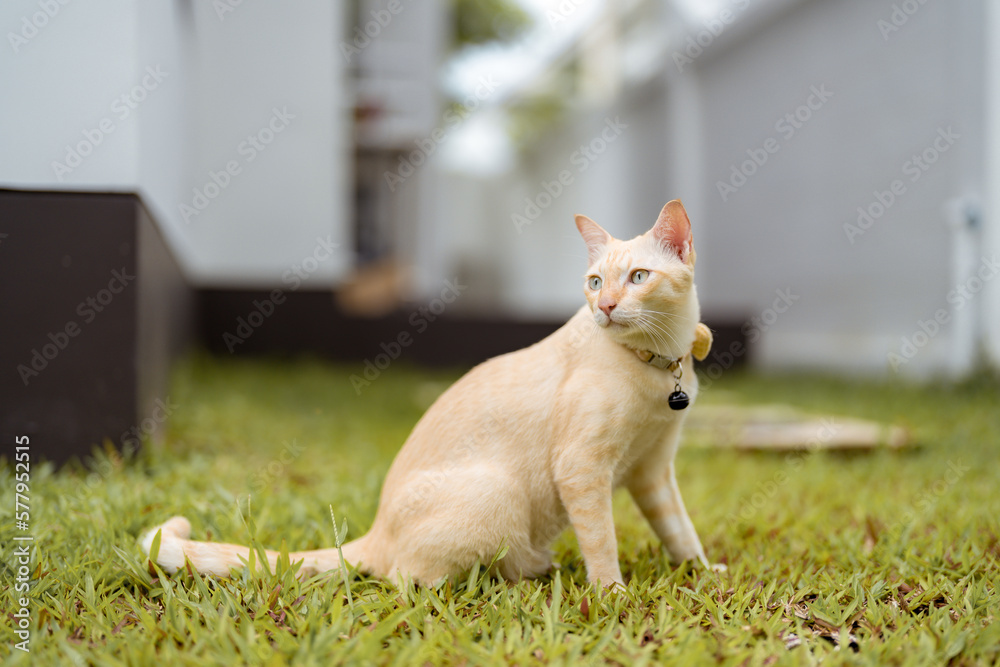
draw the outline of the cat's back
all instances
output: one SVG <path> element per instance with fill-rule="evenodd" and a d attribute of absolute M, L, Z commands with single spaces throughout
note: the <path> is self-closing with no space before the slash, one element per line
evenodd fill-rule
<path fill-rule="evenodd" d="M 551 399 L 572 365 L 560 340 L 566 338 L 568 323 L 551 335 L 527 347 L 494 357 L 475 366 L 445 391 L 426 412 L 425 419 L 453 419 L 460 415 L 490 415 L 494 413 L 529 412 L 543 409 L 547 399 Z"/>
<path fill-rule="evenodd" d="M 416 425 L 399 456 L 401 466 L 422 466 L 473 448 L 478 452 L 499 445 L 504 441 L 528 439 L 536 443 L 549 427 L 561 389 L 579 363 L 574 357 L 585 340 L 587 322 L 580 320 L 578 312 L 570 321 L 551 335 L 528 347 L 492 358 L 474 367 L 439 396 Z"/>

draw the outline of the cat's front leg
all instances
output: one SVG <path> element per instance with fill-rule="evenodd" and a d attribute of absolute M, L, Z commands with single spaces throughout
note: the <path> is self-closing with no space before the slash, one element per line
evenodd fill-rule
<path fill-rule="evenodd" d="M 697 560 L 708 568 L 709 565 L 696 530 L 687 513 L 675 478 L 673 464 L 671 463 L 662 468 L 654 469 L 644 468 L 634 471 L 627 481 L 627 486 L 633 498 L 654 531 L 666 547 L 673 561 Z"/>
<path fill-rule="evenodd" d="M 556 483 L 561 500 L 568 514 L 570 522 L 577 537 L 587 570 L 589 582 L 609 588 L 623 583 L 618 557 L 617 543 L 612 508 L 612 479 L 610 473 L 602 472 L 583 461 L 567 461 L 557 466 Z"/>

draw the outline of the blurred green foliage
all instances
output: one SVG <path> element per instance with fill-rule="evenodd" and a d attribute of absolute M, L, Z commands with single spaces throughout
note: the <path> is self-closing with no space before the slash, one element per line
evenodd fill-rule
<path fill-rule="evenodd" d="M 530 26 L 532 22 L 530 17 L 518 3 L 507 0 L 452 0 L 453 32 L 453 47 L 458 49 L 468 45 L 476 45 L 491 42 L 512 42 L 521 36 Z"/>

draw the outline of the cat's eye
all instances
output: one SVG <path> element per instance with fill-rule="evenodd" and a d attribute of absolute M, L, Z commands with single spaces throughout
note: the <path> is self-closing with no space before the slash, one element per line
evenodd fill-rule
<path fill-rule="evenodd" d="M 642 269 L 638 269 L 631 274 L 631 282 L 635 284 L 642 284 L 648 277 L 650 271 Z"/>
<path fill-rule="evenodd" d="M 591 290 L 595 291 L 600 289 L 602 284 L 602 279 L 597 276 L 593 276 L 589 278 L 588 284 Z"/>

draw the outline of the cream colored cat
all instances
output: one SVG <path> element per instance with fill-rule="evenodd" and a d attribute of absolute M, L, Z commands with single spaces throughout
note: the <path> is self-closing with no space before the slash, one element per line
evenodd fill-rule
<path fill-rule="evenodd" d="M 488 562 L 504 544 L 510 549 L 495 567 L 507 579 L 539 576 L 551 568 L 550 544 L 570 523 L 575 531 L 591 582 L 609 586 L 622 583 L 612 511 L 612 490 L 624 484 L 675 561 L 694 559 L 706 563 L 701 543 L 684 506 L 675 478 L 673 460 L 686 410 L 668 408 L 668 396 L 681 388 L 693 401 L 698 387 L 690 356 L 698 334 L 709 335 L 699 320 L 699 307 L 693 277 L 695 258 L 688 215 L 678 200 L 666 204 L 650 232 L 628 241 L 615 240 L 589 217 L 575 217 L 588 249 L 590 266 L 583 285 L 588 303 L 556 332 L 535 345 L 479 364 L 440 396 L 418 422 L 387 473 L 373 526 L 367 534 L 343 546 L 343 557 L 361 571 L 396 581 L 399 575 L 427 584 L 467 570 L 478 560 Z M 168 572 L 183 567 L 185 556 L 198 572 L 225 575 L 248 559 L 248 547 L 188 540 L 190 523 L 177 516 L 158 527 L 162 534 L 157 560 Z M 328 549 L 290 553 L 291 562 L 303 561 L 301 575 L 339 568 L 338 550 Z M 700 359 L 707 352 L 709 339 L 694 348 Z M 147 554 L 156 529 L 143 539 Z M 267 552 L 273 567 L 279 553 Z"/>

